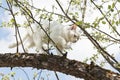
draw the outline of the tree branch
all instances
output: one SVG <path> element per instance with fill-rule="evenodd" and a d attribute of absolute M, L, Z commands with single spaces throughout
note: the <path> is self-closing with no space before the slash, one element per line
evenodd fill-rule
<path fill-rule="evenodd" d="M 84 22 L 85 15 L 86 9 L 87 5 L 86 7 L 87 3 L 87 0 L 84 0 L 83 5 L 82 17 L 82 21 Z"/>
<path fill-rule="evenodd" d="M 115 38 L 107 33 L 99 29 L 94 27 L 91 25 L 89 26 L 96 30 L 104 34 L 115 41 L 118 42 L 120 41 L 120 39 Z"/>
<path fill-rule="evenodd" d="M 93 0 L 91 0 L 91 1 L 100 12 L 104 17 L 111 27 L 116 33 L 119 37 L 120 35 L 120 34 L 114 27 L 105 15 L 101 9 L 97 6 Z M 117 1 L 116 0 L 116 2 L 117 2 Z"/>
<path fill-rule="evenodd" d="M 20 55 L 18 56 L 15 55 L 10 53 L 5 53 L 7 54 L 0 54 L 0 67 L 31 67 L 39 69 L 46 69 L 54 71 L 58 71 L 66 74 L 76 76 L 74 77 L 84 78 L 86 80 L 120 80 L 120 76 L 119 74 L 102 68 L 98 66 L 93 64 L 93 62 L 89 65 L 84 63 L 73 60 L 70 60 L 66 58 L 58 56 L 47 55 L 41 54 L 34 54 L 36 53 L 32 54 L 33 53 L 28 54 L 24 53 L 20 53 Z"/>
<path fill-rule="evenodd" d="M 76 22 L 80 22 L 75 18 L 74 19 L 75 21 L 74 21 L 66 14 L 64 10 L 60 4 L 58 0 L 55 0 L 58 5 L 59 6 L 61 10 L 68 19 L 73 23 L 80 27 L 80 28 L 88 38 L 93 44 L 100 52 L 103 57 L 107 60 L 110 65 L 118 71 L 120 72 L 120 69 L 114 65 L 119 63 L 118 62 L 114 57 L 113 57 L 106 51 L 105 51 L 95 39 L 83 28 L 83 24 L 81 25 L 76 24 L 75 22 L 76 20 Z"/>
<path fill-rule="evenodd" d="M 12 6 L 9 0 L 6 0 L 8 6 L 11 14 L 13 18 L 14 22 L 13 25 L 14 23 L 15 29 L 15 34 L 17 46 L 16 51 L 17 54 L 19 50 L 18 45 L 18 37 L 19 35 L 20 40 L 21 44 L 22 44 L 22 47 L 24 51 L 25 52 L 26 52 L 22 41 L 20 33 L 18 27 L 15 16 L 12 9 Z M 17 32 L 18 34 L 18 36 L 17 37 Z"/>
<path fill-rule="evenodd" d="M 29 4 L 27 4 L 28 6 L 36 10 L 37 10 L 48 13 L 52 14 L 66 18 L 67 17 L 63 15 L 58 13 L 47 11 L 48 10 L 38 8 Z"/>

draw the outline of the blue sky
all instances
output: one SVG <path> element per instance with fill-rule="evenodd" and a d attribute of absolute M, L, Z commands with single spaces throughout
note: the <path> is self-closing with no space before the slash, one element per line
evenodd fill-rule
<path fill-rule="evenodd" d="M 10 32 L 9 31 L 7 28 L 4 28 L 0 27 L 0 35 L 0 39 L 5 39 L 5 41 L 7 37 Z M 4 12 L 6 11 L 4 9 L 0 8 L 0 26 L 2 25 L 2 21 L 5 15 Z M 6 4 L 5 0 L 1 0 L 2 2 L 1 6 L 3 6 L 7 8 L 7 4 Z"/>
<path fill-rule="evenodd" d="M 0 24 L 1 24 L 3 16 L 4 16 L 4 12 L 5 10 L 1 8 L 0 9 Z M 6 7 L 7 9 L 7 5 L 5 1 L 6 0 L 0 0 L 1 1 L 2 1 L 2 5 L 1 3 L 0 5 Z"/>
<path fill-rule="evenodd" d="M 11 32 L 10 33 L 9 28 L 0 28 L 0 39 L 8 40 L 8 36 Z"/>

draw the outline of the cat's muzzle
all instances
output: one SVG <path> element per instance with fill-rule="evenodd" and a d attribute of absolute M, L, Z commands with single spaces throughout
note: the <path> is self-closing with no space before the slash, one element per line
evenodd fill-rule
<path fill-rule="evenodd" d="M 72 42 L 75 43 L 79 40 L 75 40 L 75 41 Z"/>

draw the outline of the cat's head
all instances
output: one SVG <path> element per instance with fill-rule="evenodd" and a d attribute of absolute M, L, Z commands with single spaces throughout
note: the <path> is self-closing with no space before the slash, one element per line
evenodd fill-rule
<path fill-rule="evenodd" d="M 73 43 L 77 42 L 80 38 L 80 32 L 81 32 L 80 28 L 75 25 L 71 25 L 69 29 L 69 36 L 68 34 L 69 38 L 69 41 Z"/>

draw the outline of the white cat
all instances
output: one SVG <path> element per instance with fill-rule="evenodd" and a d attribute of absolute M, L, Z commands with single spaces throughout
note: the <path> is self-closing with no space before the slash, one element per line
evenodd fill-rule
<path fill-rule="evenodd" d="M 22 40 L 22 41 L 24 44 L 26 50 L 32 47 L 36 47 L 36 50 L 40 53 L 44 53 L 43 51 L 47 49 L 48 49 L 48 44 L 49 42 L 51 46 L 51 44 L 55 46 L 54 47 L 58 46 L 57 47 L 59 50 L 57 50 L 57 54 L 60 56 L 62 56 L 61 52 L 64 54 L 66 49 L 70 49 L 71 48 L 71 44 L 77 42 L 79 40 L 80 36 L 80 28 L 75 25 L 67 26 L 61 25 L 63 24 L 56 22 L 58 21 L 53 21 L 49 23 L 49 21 L 44 21 L 41 23 L 43 28 L 45 29 L 47 33 L 54 42 L 56 44 L 51 43 L 53 42 L 48 38 L 46 34 L 40 27 L 37 23 L 32 24 L 33 29 L 34 27 L 33 32 L 32 34 L 32 32 L 29 28 L 28 31 L 26 35 Z M 10 44 L 9 48 L 13 48 L 17 46 L 17 44 L 15 43 L 11 45 Z M 18 43 L 21 44 L 21 42 Z M 61 51 L 59 51 L 60 49 Z"/>

